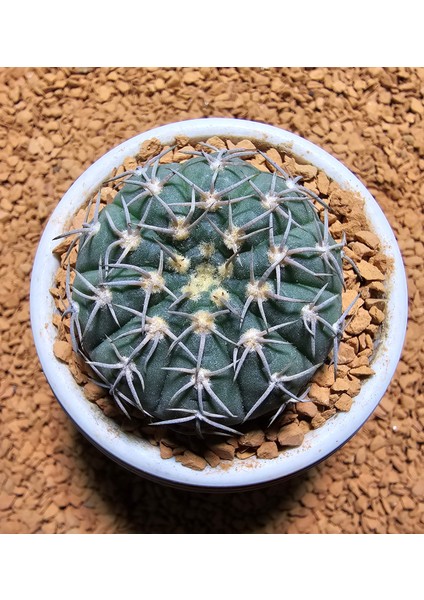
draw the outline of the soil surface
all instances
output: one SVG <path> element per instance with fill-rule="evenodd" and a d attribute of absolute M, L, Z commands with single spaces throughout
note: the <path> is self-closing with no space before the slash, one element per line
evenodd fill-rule
<path fill-rule="evenodd" d="M 422 444 L 424 440 L 423 343 L 424 253 L 423 212 L 424 176 L 424 69 L 396 68 L 175 68 L 75 68 L 1 68 L 0 73 L 0 229 L 1 240 L 0 336 L 0 533 L 424 533 L 424 478 Z M 80 435 L 54 398 L 42 372 L 33 343 L 29 320 L 29 286 L 32 263 L 42 230 L 56 204 L 75 179 L 103 153 L 126 139 L 150 128 L 173 121 L 210 116 L 244 118 L 270 123 L 303 136 L 332 153 L 357 175 L 378 201 L 396 233 L 407 269 L 410 304 L 409 325 L 402 358 L 384 399 L 363 428 L 338 452 L 307 473 L 282 484 L 250 492 L 217 495 L 185 492 L 145 481 L 113 464 Z"/>

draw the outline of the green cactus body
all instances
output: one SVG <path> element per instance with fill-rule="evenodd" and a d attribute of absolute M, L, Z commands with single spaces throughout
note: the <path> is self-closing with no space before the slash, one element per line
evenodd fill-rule
<path fill-rule="evenodd" d="M 329 234 L 327 219 L 322 222 L 312 201 L 314 196 L 269 159 L 274 168 L 272 173 L 262 172 L 242 159 L 250 153 L 206 148 L 182 163 L 165 165 L 154 159 L 116 181 L 119 189 L 112 203 L 106 206 L 81 234 L 71 301 L 74 317 L 74 337 L 82 354 L 124 412 L 141 411 L 155 424 L 165 424 L 184 432 L 202 435 L 209 433 L 235 434 L 246 421 L 265 415 L 276 418 L 290 402 L 304 401 L 306 384 L 327 357 L 338 338 L 342 313 L 342 244 L 337 244 Z"/>

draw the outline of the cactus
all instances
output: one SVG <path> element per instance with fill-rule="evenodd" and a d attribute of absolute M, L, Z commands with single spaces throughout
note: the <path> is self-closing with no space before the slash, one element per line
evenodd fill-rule
<path fill-rule="evenodd" d="M 73 281 L 68 267 L 67 284 L 72 343 L 126 415 L 142 413 L 152 425 L 166 425 L 183 433 L 237 435 L 245 422 L 264 416 L 274 421 L 289 404 L 307 400 L 307 383 L 333 350 L 333 360 L 337 366 L 337 348 L 348 310 L 342 312 L 343 271 L 342 266 L 344 240 L 337 244 L 329 233 L 328 206 L 263 152 L 239 149 L 223 150 L 204 143 L 182 163 L 161 164 L 163 153 L 111 180 L 118 191 L 112 202 L 101 211 L 99 190 L 92 220 L 65 235 L 75 235 L 80 246 Z M 260 171 L 246 160 L 259 152 L 271 167 L 269 172 Z"/>

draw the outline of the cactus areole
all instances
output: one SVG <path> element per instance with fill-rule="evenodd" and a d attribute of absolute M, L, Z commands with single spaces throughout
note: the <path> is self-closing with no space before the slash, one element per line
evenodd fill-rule
<path fill-rule="evenodd" d="M 116 197 L 100 211 L 100 193 L 92 201 L 95 215 L 78 232 L 78 255 L 73 283 L 68 269 L 68 294 L 72 342 L 125 414 L 140 411 L 152 425 L 165 425 L 182 433 L 235 435 L 242 431 L 245 423 L 261 416 L 274 421 L 289 404 L 307 400 L 307 383 L 331 353 L 335 361 L 345 315 L 342 311 L 343 270 L 342 263 L 344 242 L 336 243 L 329 233 L 327 205 L 260 150 L 223 150 L 204 144 L 182 163 L 163 164 L 160 160 L 164 152 L 142 165 L 115 178 Z M 261 171 L 244 160 L 258 152 L 264 156 L 271 170 Z"/>

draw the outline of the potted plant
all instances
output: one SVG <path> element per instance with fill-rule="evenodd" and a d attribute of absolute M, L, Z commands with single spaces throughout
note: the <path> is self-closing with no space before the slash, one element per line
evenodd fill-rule
<path fill-rule="evenodd" d="M 383 396 L 399 359 L 406 327 L 407 300 L 405 276 L 399 250 L 391 228 L 374 199 L 352 173 L 323 150 L 296 135 L 268 125 L 236 119 L 199 119 L 162 126 L 130 139 L 100 158 L 71 186 L 49 220 L 37 252 L 31 282 L 31 317 L 34 337 L 41 364 L 56 397 L 79 429 L 102 451 L 127 468 L 154 480 L 191 489 L 231 490 L 268 484 L 307 469 L 338 449 L 361 427 Z M 161 433 L 155 445 L 119 424 L 87 399 L 86 391 L 74 376 L 77 361 L 91 372 L 101 393 L 103 387 L 120 411 Z M 58 272 L 57 244 L 60 239 L 68 240 L 62 259 L 62 285 L 68 301 L 64 312 L 69 318 L 68 342 L 73 346 L 72 364 L 57 351 L 57 309 L 51 293 Z M 175 429 L 178 436 L 210 439 L 201 466 L 190 448 L 176 449 L 166 436 Z M 348 381 L 362 381 L 348 407 L 343 406 L 343 393 L 349 399 L 342 376 L 346 354 L 354 356 L 357 376 Z M 363 239 L 355 237 L 360 260 L 358 265 L 341 229 L 338 241 L 331 237 L 344 210 L 348 235 L 363 225 Z M 343 266 L 347 262 L 352 278 L 372 283 L 379 296 L 351 288 L 347 294 Z M 261 452 L 251 453 L 252 437 L 261 435 L 259 424 L 265 417 L 272 432 L 260 441 Z M 313 171 L 318 186 L 334 190 L 331 207 L 307 180 Z M 368 261 L 374 239 L 385 262 L 381 269 Z M 341 336 L 348 330 L 359 333 L 355 343 L 345 344 Z M 71 225 L 80 209 L 89 206 L 81 224 Z M 214 468 L 214 458 L 232 458 L 223 468 Z M 147 153 L 144 161 L 133 162 L 142 147 Z M 288 172 L 294 161 L 304 177 Z M 326 393 L 321 382 L 334 377 Z M 293 406 L 306 421 L 293 418 Z M 359 199 L 355 213 L 349 201 Z M 368 317 L 357 301 L 376 317 Z M 317 402 L 324 408 L 313 416 Z M 371 344 L 371 332 L 380 337 Z M 111 201 L 101 210 L 106 195 Z M 276 453 L 277 441 L 284 451 Z"/>

